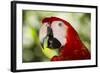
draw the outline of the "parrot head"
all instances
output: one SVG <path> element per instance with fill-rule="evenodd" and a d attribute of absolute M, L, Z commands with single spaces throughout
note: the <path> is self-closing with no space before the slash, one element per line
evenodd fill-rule
<path fill-rule="evenodd" d="M 52 58 L 54 56 L 60 54 L 58 53 L 61 48 L 67 43 L 67 38 L 66 40 L 67 34 L 67 29 L 68 25 L 64 23 L 66 22 L 65 21 L 59 18 L 55 17 L 50 17 L 52 18 L 45 18 L 42 20 L 42 24 L 43 24 L 41 28 L 40 27 L 39 37 L 41 44 L 43 49 L 42 49 L 44 53 L 48 58 Z M 49 54 L 48 52 L 49 50 Z"/>
<path fill-rule="evenodd" d="M 47 18 L 43 19 L 42 24 L 43 22 L 43 24 L 40 30 L 39 36 L 42 46 L 43 46 L 44 41 L 45 43 L 45 39 L 48 39 L 47 44 L 48 42 L 47 46 L 48 44 L 48 48 L 58 49 L 62 49 L 60 48 L 63 47 L 67 42 L 67 38 L 66 40 L 67 35 L 67 31 L 68 25 L 64 23 L 65 22 L 61 19 L 56 17 L 50 17 L 52 18 Z"/>
<path fill-rule="evenodd" d="M 42 49 L 45 55 L 49 58 L 53 58 L 55 56 L 60 56 L 62 54 L 63 57 L 70 56 L 69 53 L 72 52 L 73 54 L 73 49 L 76 49 L 76 52 L 79 47 L 81 50 L 82 46 L 84 49 L 84 46 L 80 40 L 78 35 L 74 28 L 72 27 L 70 23 L 60 18 L 56 17 L 51 17 L 49 18 L 45 18 L 42 20 L 42 24 L 43 24 L 40 29 L 39 33 L 39 37 L 42 47 Z"/>

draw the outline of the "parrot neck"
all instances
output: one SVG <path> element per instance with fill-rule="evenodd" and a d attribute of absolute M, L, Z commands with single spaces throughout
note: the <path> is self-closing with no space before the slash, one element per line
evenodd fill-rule
<path fill-rule="evenodd" d="M 76 60 L 81 59 L 79 60 L 84 59 L 90 59 L 90 54 L 88 50 L 82 42 L 79 37 L 77 33 L 74 29 L 69 29 L 68 32 L 67 36 L 68 34 L 66 41 L 67 39 L 67 42 L 65 46 L 60 50 L 60 57 L 64 58 L 62 59 L 71 60 Z"/>

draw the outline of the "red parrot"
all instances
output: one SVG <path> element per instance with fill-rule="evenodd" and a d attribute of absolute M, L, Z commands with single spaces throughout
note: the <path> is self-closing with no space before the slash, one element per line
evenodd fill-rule
<path fill-rule="evenodd" d="M 41 27 L 40 32 L 40 40 L 43 47 L 43 44 L 46 38 L 48 38 L 47 41 L 47 47 L 53 49 L 51 50 L 56 49 L 58 49 L 58 53 L 59 51 L 58 55 L 55 55 L 49 60 L 53 61 L 57 61 L 72 60 L 77 60 L 90 59 L 91 57 L 90 53 L 86 46 L 84 45 L 80 39 L 79 35 L 78 34 L 74 28 L 72 27 L 70 23 L 60 18 L 56 17 L 52 17 L 48 18 L 44 18 L 42 21 L 43 27 Z"/>

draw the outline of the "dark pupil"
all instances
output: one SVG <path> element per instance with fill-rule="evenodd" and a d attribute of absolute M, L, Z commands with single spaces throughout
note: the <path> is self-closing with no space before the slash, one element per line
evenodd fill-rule
<path fill-rule="evenodd" d="M 57 24 L 60 26 L 62 26 L 62 23 Z"/>

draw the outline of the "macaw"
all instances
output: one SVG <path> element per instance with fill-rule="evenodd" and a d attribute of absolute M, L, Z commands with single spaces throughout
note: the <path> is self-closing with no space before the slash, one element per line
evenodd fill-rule
<path fill-rule="evenodd" d="M 63 19 L 56 17 L 51 17 L 47 18 L 44 18 L 42 21 L 42 25 L 39 32 L 39 37 L 42 47 L 42 49 L 45 55 L 50 58 L 50 61 L 57 61 L 72 60 L 80 60 L 89 59 L 91 58 L 90 51 L 88 49 L 83 43 L 80 39 L 80 38 L 77 32 L 72 26 L 70 23 Z"/>

